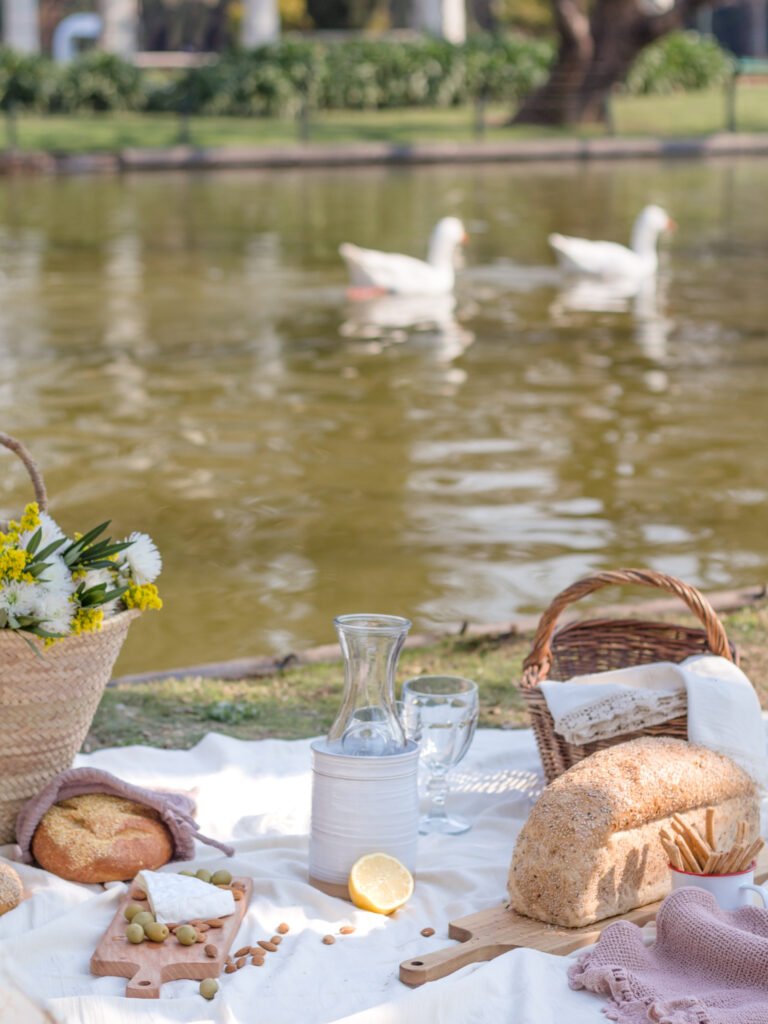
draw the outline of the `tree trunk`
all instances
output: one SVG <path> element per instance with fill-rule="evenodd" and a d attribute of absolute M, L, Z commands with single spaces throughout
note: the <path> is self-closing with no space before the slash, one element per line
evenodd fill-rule
<path fill-rule="evenodd" d="M 605 120 L 609 95 L 613 86 L 623 81 L 634 60 L 645 46 L 683 24 L 685 15 L 700 5 L 701 0 L 669 0 L 668 10 L 663 0 L 597 0 L 590 16 L 588 0 L 552 0 L 560 44 L 548 81 L 524 100 L 511 123 L 561 125 Z"/>

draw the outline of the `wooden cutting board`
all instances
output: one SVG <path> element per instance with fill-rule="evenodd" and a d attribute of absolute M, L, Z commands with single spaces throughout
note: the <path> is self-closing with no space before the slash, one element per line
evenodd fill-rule
<path fill-rule="evenodd" d="M 129 943 L 124 934 L 128 923 L 124 916 L 124 910 L 128 903 L 135 902 L 149 909 L 148 904 L 129 893 L 121 900 L 114 917 L 91 959 L 91 972 L 98 976 L 116 976 L 128 978 L 125 995 L 134 998 L 159 998 L 161 986 L 166 981 L 184 979 L 201 980 L 220 975 L 227 955 L 239 929 L 252 895 L 253 884 L 251 878 L 234 878 L 234 882 L 242 883 L 243 898 L 235 904 L 235 913 L 223 919 L 223 927 L 206 931 L 206 942 L 188 946 L 181 945 L 172 935 L 163 943 L 144 942 L 137 945 Z M 217 952 L 216 958 L 209 958 L 203 948 L 208 944 L 216 945 Z"/>
<path fill-rule="evenodd" d="M 399 977 L 402 982 L 413 987 L 444 977 L 469 964 L 489 960 L 516 948 L 530 948 L 556 955 L 565 955 L 597 941 L 603 929 L 616 921 L 625 920 L 641 926 L 653 920 L 661 904 L 661 900 L 633 911 L 580 928 L 572 929 L 548 925 L 522 916 L 503 906 L 488 909 L 451 922 L 448 931 L 449 937 L 462 944 L 448 947 L 400 963 Z M 768 879 L 768 860 L 763 849 L 755 875 L 755 879 L 759 884 Z"/>

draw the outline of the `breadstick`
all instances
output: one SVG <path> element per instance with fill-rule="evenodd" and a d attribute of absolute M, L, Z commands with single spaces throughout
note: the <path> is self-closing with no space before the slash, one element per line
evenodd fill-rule
<path fill-rule="evenodd" d="M 745 852 L 745 848 L 741 843 L 732 848 L 727 857 L 724 864 L 721 869 L 721 874 L 730 874 L 735 873 L 736 866 L 741 860 Z"/>
<path fill-rule="evenodd" d="M 715 812 L 714 808 L 711 807 L 706 809 L 706 833 L 707 841 L 712 849 L 715 850 L 714 823 L 714 816 Z"/>
<path fill-rule="evenodd" d="M 718 860 L 719 855 L 714 852 L 712 852 L 709 856 L 703 868 L 703 874 L 708 875 L 715 874 L 715 866 Z"/>
<path fill-rule="evenodd" d="M 673 867 L 674 867 L 681 871 L 685 870 L 680 852 L 676 845 L 673 842 L 662 839 L 662 844 L 666 852 Z"/>
<path fill-rule="evenodd" d="M 738 826 L 736 836 L 736 844 L 740 844 L 744 843 L 746 839 L 747 825 L 745 821 L 741 821 Z"/>
<path fill-rule="evenodd" d="M 721 869 L 728 855 L 727 852 L 722 852 L 722 851 L 716 854 L 716 861 L 711 873 L 718 875 L 721 873 Z"/>
<path fill-rule="evenodd" d="M 758 837 L 747 849 L 740 861 L 737 870 L 744 871 L 748 870 L 754 861 L 756 856 L 765 844 L 765 842 L 762 837 Z"/>
<path fill-rule="evenodd" d="M 685 842 L 693 855 L 697 865 L 697 869 L 702 868 L 708 857 L 711 851 L 702 842 L 700 837 L 696 831 L 679 817 L 679 815 L 674 815 L 672 819 L 672 827 Z"/>
<path fill-rule="evenodd" d="M 668 850 L 673 867 L 682 872 L 686 871 L 686 867 L 679 849 L 673 842 Z"/>
<path fill-rule="evenodd" d="M 687 869 L 694 873 L 701 873 L 701 867 L 689 847 L 684 837 L 679 834 L 676 839 L 676 844 L 684 862 L 687 865 Z"/>

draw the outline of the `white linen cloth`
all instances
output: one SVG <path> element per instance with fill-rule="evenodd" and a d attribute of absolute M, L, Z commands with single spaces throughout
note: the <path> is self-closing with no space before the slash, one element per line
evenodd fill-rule
<path fill-rule="evenodd" d="M 139 785 L 195 790 L 200 825 L 205 833 L 235 843 L 233 859 L 199 843 L 196 867 L 225 868 L 254 877 L 254 896 L 233 948 L 270 937 L 282 920 L 291 926 L 277 954 L 269 954 L 264 968 L 249 967 L 220 979 L 220 992 L 210 1004 L 199 995 L 197 982 L 183 980 L 165 983 L 160 1000 L 125 999 L 125 979 L 91 976 L 88 963 L 126 888 L 119 882 L 107 888 L 74 884 L 27 865 L 15 865 L 29 895 L 19 907 L 0 918 L 0 957 L 11 955 L 64 1024 L 249 1024 L 262 1019 L 272 1024 L 458 1024 L 602 1024 L 602 998 L 567 989 L 566 960 L 526 950 L 513 951 L 489 963 L 473 965 L 412 992 L 398 980 L 399 962 L 448 945 L 447 922 L 503 902 L 514 840 L 542 783 L 536 749 L 530 731 L 479 730 L 465 759 L 454 772 L 449 808 L 470 818 L 474 827 L 464 835 L 420 837 L 415 892 L 410 904 L 391 918 L 372 914 L 321 893 L 307 884 L 310 771 L 309 741 L 240 741 L 210 733 L 190 752 L 137 747 L 112 749 L 77 758 L 77 764 L 97 766 Z M 349 922 L 357 928 L 353 936 L 338 936 L 339 927 Z M 423 938 L 419 931 L 428 924 L 437 930 L 434 938 Z M 322 935 L 336 933 L 336 945 L 322 945 Z M 9 858 L 15 849 L 8 845 L 0 853 Z M 0 1022 L 6 1023 L 0 994 Z"/>
<path fill-rule="evenodd" d="M 629 732 L 668 720 L 688 711 L 688 739 L 728 756 L 743 768 L 763 787 L 768 783 L 768 767 L 760 704 L 753 686 L 743 671 L 727 659 L 713 655 L 695 655 L 680 663 L 662 662 L 576 677 L 564 682 L 549 680 L 539 684 L 553 718 L 555 731 L 571 743 L 580 744 Z"/>

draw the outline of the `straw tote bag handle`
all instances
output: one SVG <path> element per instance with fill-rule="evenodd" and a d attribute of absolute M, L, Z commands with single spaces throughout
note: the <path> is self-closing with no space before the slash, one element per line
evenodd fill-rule
<path fill-rule="evenodd" d="M 592 574 L 570 586 L 556 596 L 539 621 L 532 650 L 524 662 L 521 685 L 525 689 L 533 688 L 546 678 L 552 661 L 551 642 L 558 618 L 567 606 L 604 587 L 614 585 L 642 585 L 664 590 L 680 598 L 705 627 L 708 648 L 714 654 L 733 661 L 725 630 L 711 605 L 698 590 L 675 577 L 654 571 L 641 569 L 622 569 Z"/>
<path fill-rule="evenodd" d="M 0 444 L 16 454 L 23 463 L 28 473 L 33 485 L 36 500 L 41 511 L 47 511 L 48 501 L 45 485 L 39 469 L 26 447 L 19 441 L 5 433 L 0 432 Z M 0 530 L 4 524 L 0 522 Z"/>

